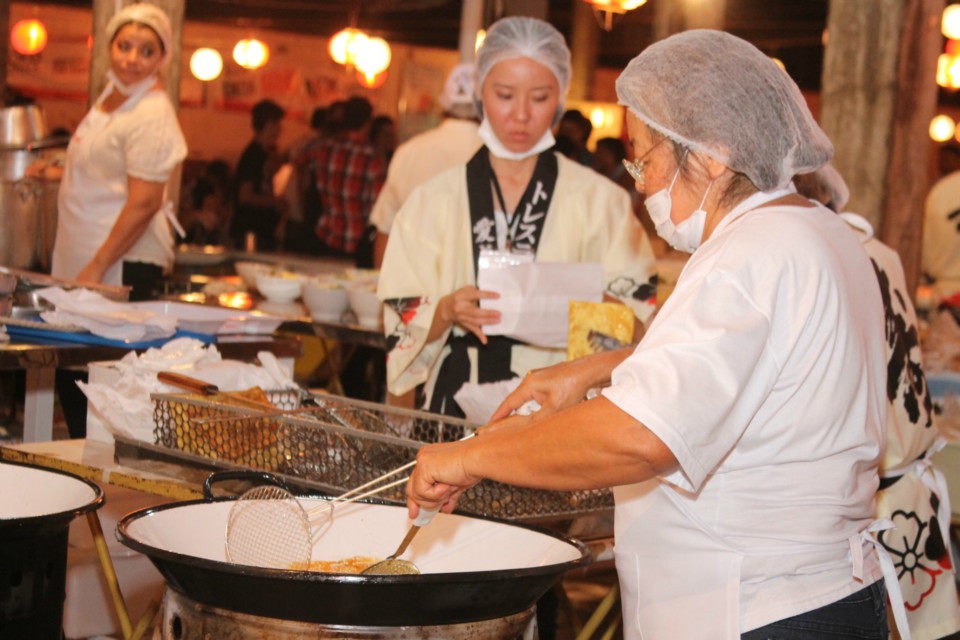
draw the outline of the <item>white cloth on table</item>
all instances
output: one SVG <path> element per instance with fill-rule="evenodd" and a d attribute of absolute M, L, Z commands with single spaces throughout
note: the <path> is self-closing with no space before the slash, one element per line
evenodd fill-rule
<path fill-rule="evenodd" d="M 129 342 L 148 341 L 169 337 L 175 333 L 177 328 L 177 319 L 171 315 L 133 307 L 129 304 L 109 300 L 97 292 L 82 288 L 67 290 L 57 287 L 48 287 L 38 291 L 37 296 L 55 305 L 55 311 L 40 312 L 42 319 L 51 324 L 72 325 L 83 327 L 95 335 L 110 339 Z"/>
<path fill-rule="evenodd" d="M 838 216 L 822 207 L 766 206 L 741 214 L 732 211 L 690 259 L 676 287 L 633 354 L 617 369 L 603 395 L 652 431 L 675 454 L 680 467 L 662 479 L 615 489 L 617 564 L 624 596 L 624 619 L 628 638 L 688 638 L 739 638 L 740 633 L 834 602 L 877 580 L 882 575 L 876 551 L 859 537 L 871 524 L 883 435 L 885 366 L 882 303 L 873 270 L 853 233 Z M 710 624 L 670 631 L 669 620 L 688 620 L 690 611 Z M 862 582 L 853 578 L 852 547 L 863 556 Z"/>
<path fill-rule="evenodd" d="M 99 417 L 110 432 L 139 440 L 153 442 L 154 404 L 150 395 L 154 393 L 183 393 L 182 389 L 157 381 L 157 372 L 171 370 L 216 385 L 221 391 L 235 391 L 258 387 L 266 391 L 296 388 L 291 371 L 281 365 L 273 354 L 266 351 L 258 353 L 259 365 L 232 360 L 223 360 L 216 346 L 204 344 L 194 338 L 180 338 L 166 343 L 163 347 L 149 349 L 141 355 L 131 351 L 112 365 L 121 373 L 117 380 L 108 384 L 93 382 L 78 384 L 87 397 L 92 411 Z"/>

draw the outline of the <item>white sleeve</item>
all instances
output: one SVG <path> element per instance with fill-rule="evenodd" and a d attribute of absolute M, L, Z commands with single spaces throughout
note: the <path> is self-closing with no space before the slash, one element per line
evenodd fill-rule
<path fill-rule="evenodd" d="M 770 323 L 737 283 L 724 273 L 711 273 L 694 287 L 678 287 L 633 354 L 612 373 L 612 385 L 602 392 L 613 403 L 647 427 L 673 452 L 682 471 L 667 479 L 693 492 L 727 456 L 757 413 L 777 377 L 778 367 L 769 349 Z"/>

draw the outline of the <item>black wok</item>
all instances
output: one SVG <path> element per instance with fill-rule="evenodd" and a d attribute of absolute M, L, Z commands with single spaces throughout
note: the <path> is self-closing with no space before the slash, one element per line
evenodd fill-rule
<path fill-rule="evenodd" d="M 168 586 L 196 601 L 236 612 L 278 619 L 327 624 L 382 626 L 417 626 L 455 624 L 501 617 L 527 610 L 567 571 L 584 565 L 589 557 L 584 544 L 536 527 L 514 524 L 498 519 L 440 514 L 421 531 L 404 557 L 418 564 L 422 575 L 364 576 L 264 568 L 226 562 L 224 549 L 225 529 L 233 499 L 219 499 L 176 503 L 132 512 L 118 522 L 117 537 L 125 545 L 148 556 L 167 580 Z M 314 547 L 314 560 L 338 560 L 354 556 L 385 557 L 393 552 L 409 526 L 405 508 L 384 504 L 355 503 L 336 507 L 334 519 Z M 306 509 L 323 499 L 300 498 Z"/>

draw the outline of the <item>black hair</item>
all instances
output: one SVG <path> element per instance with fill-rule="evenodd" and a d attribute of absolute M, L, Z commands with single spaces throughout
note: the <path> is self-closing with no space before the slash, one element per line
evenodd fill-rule
<path fill-rule="evenodd" d="M 577 147 L 573 140 L 568 136 L 564 134 L 558 134 L 555 138 L 555 143 L 554 150 L 568 158 L 572 159 L 576 159 L 577 153 Z"/>
<path fill-rule="evenodd" d="M 310 120 L 310 127 L 315 130 L 320 130 L 326 125 L 328 113 L 328 108 L 324 107 L 318 107 L 313 110 Z"/>
<path fill-rule="evenodd" d="M 391 117 L 384 115 L 380 115 L 372 119 L 370 131 L 370 140 L 374 141 L 382 130 L 389 127 L 394 126 L 394 122 Z"/>
<path fill-rule="evenodd" d="M 366 98 L 360 97 L 352 97 L 347 100 L 344 105 L 343 129 L 349 131 L 355 131 L 361 128 L 369 122 L 373 113 L 373 109 L 371 104 Z"/>
<path fill-rule="evenodd" d="M 286 112 L 282 107 L 275 102 L 269 99 L 264 99 L 255 104 L 251 112 L 253 129 L 258 132 L 263 130 L 266 125 L 272 122 L 280 122 L 284 117 Z"/>
<path fill-rule="evenodd" d="M 568 109 L 561 115 L 561 122 L 567 122 L 573 124 L 581 131 L 583 140 L 586 141 L 591 135 L 593 128 L 592 122 L 583 113 L 576 109 Z"/>
<path fill-rule="evenodd" d="M 191 191 L 192 204 L 194 209 L 201 209 L 206 197 L 215 193 L 215 188 L 210 178 L 202 177 L 195 183 Z"/>
<path fill-rule="evenodd" d="M 626 147 L 624 143 L 620 138 L 610 137 L 605 137 L 597 140 L 596 143 L 596 150 L 599 151 L 603 149 L 612 155 L 617 163 L 619 163 L 626 158 Z"/>

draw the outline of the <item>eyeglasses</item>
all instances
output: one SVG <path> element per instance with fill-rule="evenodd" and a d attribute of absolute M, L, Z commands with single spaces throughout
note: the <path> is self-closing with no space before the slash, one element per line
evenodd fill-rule
<path fill-rule="evenodd" d="M 623 165 L 631 177 L 640 185 L 641 189 L 645 187 L 645 182 L 644 173 L 647 163 L 646 158 L 662 143 L 668 138 L 662 138 L 640 157 L 631 162 L 626 159 L 622 160 Z"/>

